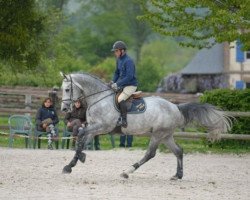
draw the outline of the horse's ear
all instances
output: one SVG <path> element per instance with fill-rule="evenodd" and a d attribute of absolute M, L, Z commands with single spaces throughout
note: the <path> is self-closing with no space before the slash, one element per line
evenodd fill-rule
<path fill-rule="evenodd" d="M 67 76 L 62 72 L 60 70 L 60 74 L 64 79 L 68 80 Z"/>

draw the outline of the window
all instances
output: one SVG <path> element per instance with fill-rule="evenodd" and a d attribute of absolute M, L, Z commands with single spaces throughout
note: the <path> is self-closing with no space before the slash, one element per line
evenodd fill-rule
<path fill-rule="evenodd" d="M 246 88 L 250 88 L 250 82 L 246 82 Z"/>
<path fill-rule="evenodd" d="M 250 62 L 250 50 L 246 51 L 245 54 L 246 60 L 249 60 Z"/>

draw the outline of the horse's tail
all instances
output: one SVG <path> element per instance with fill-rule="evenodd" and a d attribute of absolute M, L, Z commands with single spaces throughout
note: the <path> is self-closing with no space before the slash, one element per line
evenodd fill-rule
<path fill-rule="evenodd" d="M 221 133 L 227 133 L 230 129 L 231 131 L 232 123 L 231 116 L 214 106 L 210 104 L 192 103 L 183 103 L 185 104 L 181 104 L 177 105 L 184 118 L 184 121 L 183 126 L 187 126 L 186 125 L 191 122 L 196 122 L 200 125 L 206 128 L 207 128 L 210 133 L 214 133 L 217 135 Z"/>

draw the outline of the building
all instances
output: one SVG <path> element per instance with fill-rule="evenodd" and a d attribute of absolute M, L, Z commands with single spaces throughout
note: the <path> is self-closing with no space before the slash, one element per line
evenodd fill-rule
<path fill-rule="evenodd" d="M 229 45 L 225 45 L 225 56 L 226 62 L 224 65 L 224 73 L 228 74 L 228 82 L 230 86 L 230 88 L 250 88 L 250 51 L 242 51 L 241 49 L 242 45 L 238 42 L 234 42 Z"/>
<path fill-rule="evenodd" d="M 184 69 L 180 71 L 184 82 L 184 91 L 189 92 L 202 92 L 206 90 L 209 90 L 217 88 L 228 88 L 227 76 L 224 72 L 225 58 L 226 57 L 224 51 L 225 47 L 224 44 L 217 44 L 209 49 L 205 48 L 197 52 L 197 53 Z"/>
<path fill-rule="evenodd" d="M 250 88 L 250 51 L 245 52 L 241 50 L 241 45 L 238 41 L 230 44 L 224 43 L 214 45 L 212 48 L 208 49 L 204 48 L 197 52 L 197 53 L 189 63 L 178 74 L 174 74 L 164 78 L 162 82 L 158 91 L 163 92 L 171 92 L 190 93 L 203 92 L 206 90 L 221 88 L 235 88 L 239 89 Z"/>
<path fill-rule="evenodd" d="M 204 49 L 200 50 L 187 66 L 181 71 L 183 77 L 190 75 L 195 76 L 202 76 L 205 78 L 210 76 L 211 80 L 215 81 L 216 78 L 222 79 L 216 83 L 214 82 L 214 88 L 206 88 L 208 89 L 229 87 L 230 88 L 236 88 L 241 89 L 246 88 L 250 88 L 250 51 L 245 52 L 241 50 L 241 45 L 238 41 L 230 44 L 227 43 L 217 44 L 210 49 Z"/>

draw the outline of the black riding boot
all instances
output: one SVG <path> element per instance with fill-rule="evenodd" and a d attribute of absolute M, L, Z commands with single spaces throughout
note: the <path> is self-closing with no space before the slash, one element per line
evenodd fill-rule
<path fill-rule="evenodd" d="M 127 127 L 127 110 L 126 103 L 123 99 L 119 104 L 121 115 L 122 116 L 118 119 L 117 124 L 117 126 L 121 126 L 125 128 Z"/>

